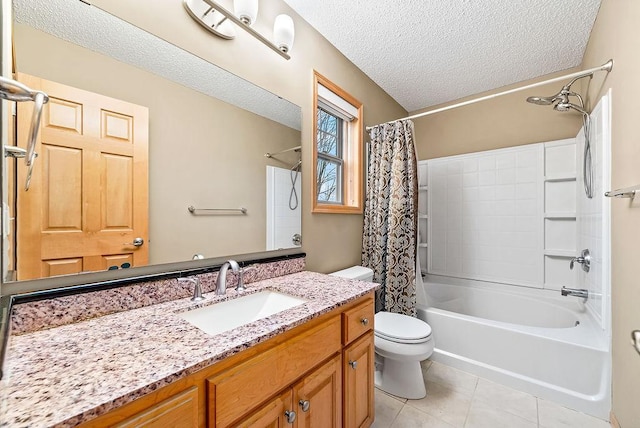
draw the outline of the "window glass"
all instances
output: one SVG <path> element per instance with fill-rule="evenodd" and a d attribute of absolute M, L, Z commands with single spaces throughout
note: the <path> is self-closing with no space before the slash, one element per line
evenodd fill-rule
<path fill-rule="evenodd" d="M 341 163 L 319 157 L 317 165 L 317 200 L 320 202 L 341 202 L 340 190 L 341 176 Z"/>
<path fill-rule="evenodd" d="M 318 108 L 317 113 L 317 152 L 331 155 L 336 157 L 340 157 L 342 140 L 341 140 L 342 119 L 339 118 L 327 112 L 321 108 Z"/>

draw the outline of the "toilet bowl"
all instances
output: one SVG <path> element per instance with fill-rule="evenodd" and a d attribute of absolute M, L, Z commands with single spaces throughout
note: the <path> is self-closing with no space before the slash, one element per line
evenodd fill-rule
<path fill-rule="evenodd" d="M 427 396 L 420 362 L 430 357 L 434 349 L 434 345 L 431 333 L 431 327 L 426 323 L 416 318 L 399 314 L 387 312 L 378 312 L 374 318 L 374 342 L 376 357 L 376 365 L 375 382 L 377 387 L 389 393 L 400 397 L 412 399 L 419 399 Z"/>
<path fill-rule="evenodd" d="M 434 348 L 430 325 L 421 320 L 405 315 L 386 312 L 378 312 L 374 318 L 374 342 L 376 358 L 375 386 L 388 393 L 401 397 L 412 399 L 419 399 L 427 396 L 420 362 L 430 357 Z M 373 281 L 373 273 L 371 269 L 360 266 L 356 266 L 330 274 L 331 275 L 368 281 Z"/>

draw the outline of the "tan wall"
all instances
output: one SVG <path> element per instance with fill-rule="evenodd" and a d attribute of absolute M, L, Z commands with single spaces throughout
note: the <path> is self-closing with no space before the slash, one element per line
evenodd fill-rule
<path fill-rule="evenodd" d="M 633 0 L 603 0 L 586 51 L 583 63 L 584 68 L 596 67 L 613 57 L 615 66 L 610 74 L 598 73 L 594 78 L 589 89 L 589 102 L 593 106 L 608 89 L 612 87 L 612 188 L 620 188 L 640 184 L 640 143 L 638 126 L 640 115 L 640 34 L 637 27 L 640 17 L 640 2 Z M 640 200 L 632 203 L 627 199 L 611 201 L 612 217 L 612 294 L 613 412 L 623 428 L 640 427 L 640 357 L 629 344 L 631 330 L 640 328 L 640 284 L 637 271 L 640 243 Z"/>
<path fill-rule="evenodd" d="M 554 140 L 574 137 L 582 126 L 581 115 L 573 112 L 556 112 L 549 106 L 542 106 L 526 103 L 526 98 L 530 96 L 546 96 L 556 94 L 564 83 L 555 83 L 485 101 L 420 118 L 414 120 L 418 155 L 421 160 Z M 527 85 L 572 72 L 578 69 L 572 69 L 549 75 L 457 100 L 456 103 L 473 98 L 489 95 L 516 87 Z M 412 114 L 432 110 L 452 104 L 453 102 L 410 113 Z"/>
<path fill-rule="evenodd" d="M 264 251 L 266 247 L 266 165 L 285 166 L 295 163 L 297 155 L 293 153 L 280 156 L 289 163 L 279 163 L 264 157 L 265 150 L 273 152 L 300 145 L 300 132 L 136 68 L 17 23 L 14 30 L 17 70 L 26 73 L 148 107 L 150 116 L 149 176 L 150 228 L 149 240 L 150 264 L 190 260 L 196 252 L 209 257 Z M 186 211 L 189 205 L 205 208 L 247 207 L 247 216 L 193 216 Z"/>
<path fill-rule="evenodd" d="M 259 16 L 254 28 L 270 37 L 275 16 L 280 13 L 286 13 L 292 16 L 296 29 L 296 37 L 289 62 L 283 59 L 249 35 L 240 30 L 235 40 L 227 41 L 211 35 L 195 23 L 183 9 L 182 1 L 162 2 L 147 0 L 134 1 L 125 0 L 98 0 L 91 3 L 114 14 L 236 74 L 301 106 L 303 115 L 302 137 L 303 153 L 302 185 L 303 189 L 303 247 L 307 254 L 307 268 L 314 271 L 327 272 L 360 263 L 362 224 L 362 215 L 311 214 L 312 196 L 310 191 L 312 176 L 312 124 L 313 68 L 364 103 L 365 125 L 372 125 L 405 116 L 406 111 L 341 54 L 325 39 L 280 0 L 261 1 Z"/>

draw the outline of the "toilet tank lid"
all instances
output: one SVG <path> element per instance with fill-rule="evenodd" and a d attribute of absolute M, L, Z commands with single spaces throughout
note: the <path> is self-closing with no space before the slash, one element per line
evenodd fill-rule
<path fill-rule="evenodd" d="M 351 279 L 367 280 L 372 281 L 373 273 L 372 269 L 361 266 L 354 266 L 352 267 L 331 273 L 329 274 L 331 275 Z"/>

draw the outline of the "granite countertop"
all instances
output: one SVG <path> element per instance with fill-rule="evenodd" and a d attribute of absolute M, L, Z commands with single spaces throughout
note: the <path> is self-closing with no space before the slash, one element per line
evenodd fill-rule
<path fill-rule="evenodd" d="M 5 365 L 8 374 L 0 383 L 0 427 L 15 427 L 73 426 L 96 417 L 199 370 L 360 297 L 375 289 L 377 284 L 352 280 L 310 272 L 301 272 L 249 284 L 244 295 L 263 290 L 274 290 L 307 299 L 307 303 L 212 337 L 175 314 L 239 296 L 235 290 L 228 290 L 226 296 L 216 296 L 212 293 L 205 294 L 206 300 L 197 303 L 184 299 L 109 315 L 78 323 L 11 337 Z"/>

